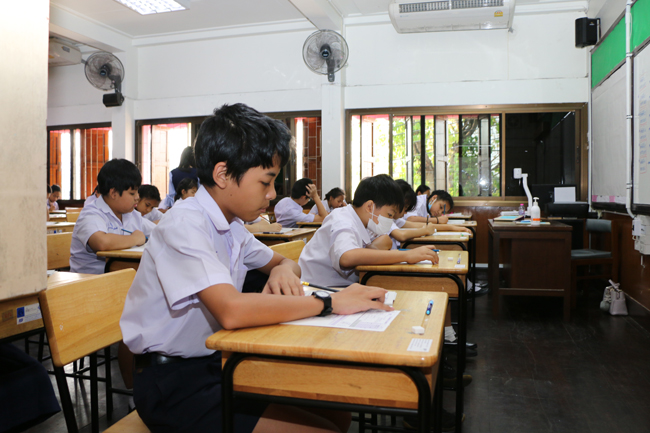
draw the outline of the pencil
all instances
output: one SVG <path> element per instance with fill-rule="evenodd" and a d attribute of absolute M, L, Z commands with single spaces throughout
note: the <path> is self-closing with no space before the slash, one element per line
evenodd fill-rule
<path fill-rule="evenodd" d="M 426 329 L 426 325 L 430 316 L 431 312 L 434 303 L 433 299 L 432 301 L 431 299 L 427 305 L 427 308 L 425 314 L 423 318 L 422 324 L 421 326 Z"/>
<path fill-rule="evenodd" d="M 303 280 L 302 285 L 307 286 L 313 287 L 319 289 L 328 291 L 333 292 L 337 292 L 340 290 L 324 286 L 317 285 L 312 283 L 304 282 Z"/>

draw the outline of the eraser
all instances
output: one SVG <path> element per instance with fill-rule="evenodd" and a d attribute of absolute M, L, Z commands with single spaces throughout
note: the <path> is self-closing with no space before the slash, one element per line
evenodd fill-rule
<path fill-rule="evenodd" d="M 396 298 L 396 292 L 390 291 L 386 293 L 385 298 L 384 304 L 389 306 L 393 306 L 394 301 Z"/>
<path fill-rule="evenodd" d="M 453 259 L 453 257 L 448 257 L 448 261 L 452 261 Z"/>
<path fill-rule="evenodd" d="M 425 330 L 422 326 L 413 326 L 412 329 L 413 333 L 420 335 L 423 335 Z"/>

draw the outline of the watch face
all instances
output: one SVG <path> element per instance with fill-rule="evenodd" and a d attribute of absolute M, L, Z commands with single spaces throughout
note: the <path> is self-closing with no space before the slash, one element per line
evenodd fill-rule
<path fill-rule="evenodd" d="M 328 292 L 324 291 L 317 291 L 313 293 L 316 297 L 323 298 L 330 298 L 330 294 Z"/>

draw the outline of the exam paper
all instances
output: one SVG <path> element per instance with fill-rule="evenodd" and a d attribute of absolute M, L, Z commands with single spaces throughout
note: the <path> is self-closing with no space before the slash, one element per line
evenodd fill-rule
<path fill-rule="evenodd" d="M 323 317 L 312 317 L 289 322 L 281 323 L 287 325 L 312 326 L 320 327 L 337 328 L 356 330 L 363 330 L 381 332 L 385 331 L 399 313 L 400 311 L 396 310 L 392 311 L 374 310 L 370 310 L 365 312 L 348 315 L 341 315 L 333 314 Z"/>
<path fill-rule="evenodd" d="M 143 244 L 145 245 L 131 247 L 131 248 L 124 249 L 121 251 L 138 252 L 144 252 L 144 251 L 146 244 Z"/>
<path fill-rule="evenodd" d="M 285 233 L 290 232 L 294 230 L 294 228 L 281 228 L 281 233 Z"/>
<path fill-rule="evenodd" d="M 457 236 L 467 236 L 468 234 L 467 232 L 453 231 L 445 231 L 443 232 L 437 232 L 432 235 L 435 236 L 450 236 L 448 235 Z"/>

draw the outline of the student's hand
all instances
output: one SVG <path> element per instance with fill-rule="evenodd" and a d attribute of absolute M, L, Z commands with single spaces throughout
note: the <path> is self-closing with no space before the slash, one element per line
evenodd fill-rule
<path fill-rule="evenodd" d="M 277 265 L 271 271 L 268 280 L 262 292 L 264 294 L 288 295 L 299 296 L 304 296 L 304 290 L 300 278 L 292 271 L 290 267 L 282 265 Z"/>
<path fill-rule="evenodd" d="M 146 241 L 146 237 L 143 232 L 139 230 L 135 230 L 130 236 L 133 237 L 134 241 L 135 241 L 137 246 L 143 245 Z"/>
<path fill-rule="evenodd" d="M 269 225 L 269 230 L 267 231 L 274 232 L 280 232 L 282 228 L 281 224 L 277 223 L 274 223 Z"/>
<path fill-rule="evenodd" d="M 438 216 L 437 223 L 442 224 L 447 224 L 449 217 L 446 215 L 440 215 L 442 216 Z"/>
<path fill-rule="evenodd" d="M 316 186 L 314 184 L 310 184 L 306 186 L 308 191 L 306 195 L 316 202 L 321 200 L 320 199 Z"/>
<path fill-rule="evenodd" d="M 436 231 L 435 225 L 430 223 L 425 226 L 427 227 L 423 227 L 426 229 L 426 233 L 429 235 L 433 235 Z"/>
<path fill-rule="evenodd" d="M 345 289 L 331 295 L 332 303 L 333 313 L 345 315 L 366 311 L 370 309 L 376 309 L 388 311 L 392 311 L 393 307 L 388 306 L 384 304 L 384 300 L 387 290 L 378 287 L 366 286 L 355 283 Z"/>
<path fill-rule="evenodd" d="M 389 235 L 383 235 L 378 237 L 368 245 L 365 247 L 368 248 L 380 250 L 390 250 L 392 247 L 392 240 Z"/>
<path fill-rule="evenodd" d="M 426 260 L 430 260 L 433 264 L 437 264 L 439 260 L 438 255 L 435 251 L 431 250 L 436 248 L 433 244 L 412 249 L 404 252 L 404 261 L 410 264 L 414 264 Z"/>
<path fill-rule="evenodd" d="M 452 231 L 456 231 L 463 232 L 471 234 L 472 233 L 470 229 L 465 227 L 460 226 L 456 226 L 452 225 Z"/>

